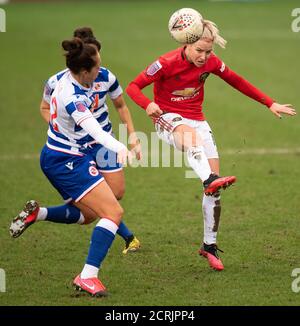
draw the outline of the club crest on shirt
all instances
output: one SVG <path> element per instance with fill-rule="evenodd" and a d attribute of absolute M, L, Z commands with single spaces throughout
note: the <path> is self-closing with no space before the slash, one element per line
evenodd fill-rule
<path fill-rule="evenodd" d="M 152 76 L 158 72 L 162 67 L 161 63 L 157 60 L 157 61 L 153 63 L 147 68 L 146 73 L 147 75 Z"/>
<path fill-rule="evenodd" d="M 210 73 L 208 72 L 204 72 L 206 73 L 202 73 L 199 77 L 199 81 L 201 82 L 204 82 L 206 80 Z"/>
<path fill-rule="evenodd" d="M 100 90 L 101 86 L 101 83 L 94 83 L 93 87 L 95 88 L 93 89 L 97 91 Z"/>
<path fill-rule="evenodd" d="M 99 175 L 99 173 L 96 167 L 94 165 L 89 167 L 89 172 L 91 176 L 95 176 Z"/>

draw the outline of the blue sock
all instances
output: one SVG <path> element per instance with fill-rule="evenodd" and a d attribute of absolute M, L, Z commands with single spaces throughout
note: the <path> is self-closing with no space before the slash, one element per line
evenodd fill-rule
<path fill-rule="evenodd" d="M 117 234 L 121 236 L 125 241 L 129 238 L 133 236 L 133 234 L 127 227 L 124 222 L 121 222 L 119 226 L 119 229 L 117 230 Z"/>
<path fill-rule="evenodd" d="M 49 221 L 57 223 L 61 223 L 70 224 L 77 223 L 80 218 L 81 214 L 80 210 L 76 207 L 72 205 L 68 204 L 65 205 L 52 207 L 47 207 L 47 214 L 46 221 Z"/>
<path fill-rule="evenodd" d="M 99 268 L 107 253 L 115 237 L 113 233 L 106 229 L 102 227 L 96 226 L 92 234 L 90 246 L 88 256 L 86 262 L 86 264 L 88 264 L 96 267 Z"/>

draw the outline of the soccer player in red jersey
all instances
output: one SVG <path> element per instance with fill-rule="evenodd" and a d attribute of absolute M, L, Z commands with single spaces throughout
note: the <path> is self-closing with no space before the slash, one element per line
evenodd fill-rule
<path fill-rule="evenodd" d="M 235 182 L 235 176 L 219 178 L 219 158 L 216 146 L 213 138 L 211 129 L 206 121 L 202 108 L 204 93 L 204 87 L 206 79 L 211 73 L 220 77 L 230 85 L 244 94 L 266 106 L 270 111 L 278 117 L 284 114 L 294 116 L 296 112 L 289 103 L 283 105 L 276 103 L 268 96 L 259 90 L 224 64 L 213 52 L 213 45 L 216 44 L 225 49 L 226 41 L 219 35 L 219 31 L 214 23 L 203 19 L 204 30 L 200 39 L 194 43 L 189 44 L 162 55 L 135 78 L 128 86 L 126 90 L 129 96 L 146 111 L 147 115 L 153 119 L 158 136 L 168 143 L 183 151 L 187 151 L 187 157 L 190 165 L 202 181 L 204 188 L 203 202 L 204 230 L 204 241 L 198 253 L 207 258 L 210 266 L 216 270 L 223 270 L 224 266 L 218 255 L 216 242 L 221 210 L 219 189 L 225 188 Z M 146 97 L 141 90 L 154 82 L 154 102 Z"/>

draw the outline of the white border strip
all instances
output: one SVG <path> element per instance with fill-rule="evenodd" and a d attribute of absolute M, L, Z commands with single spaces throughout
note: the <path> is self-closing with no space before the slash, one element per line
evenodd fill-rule
<path fill-rule="evenodd" d="M 124 169 L 123 168 L 122 166 L 121 168 L 119 168 L 112 170 L 99 170 L 101 169 L 97 170 L 102 174 L 105 173 L 103 174 L 108 173 L 106 174 L 118 172 Z"/>

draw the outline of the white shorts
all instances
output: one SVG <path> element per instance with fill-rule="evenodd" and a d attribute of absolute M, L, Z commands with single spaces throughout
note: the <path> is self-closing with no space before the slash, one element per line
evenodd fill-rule
<path fill-rule="evenodd" d="M 159 117 L 155 123 L 155 127 L 158 137 L 169 144 L 175 147 L 175 143 L 173 135 L 173 132 L 176 127 L 180 125 L 187 125 L 194 128 L 203 141 L 205 153 L 208 159 L 213 158 L 219 158 L 217 149 L 211 129 L 209 125 L 206 121 L 193 120 L 184 118 L 180 115 L 176 113 L 165 113 Z"/>

